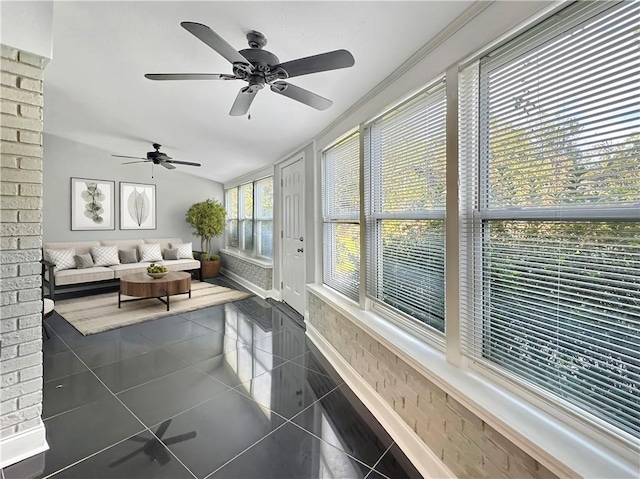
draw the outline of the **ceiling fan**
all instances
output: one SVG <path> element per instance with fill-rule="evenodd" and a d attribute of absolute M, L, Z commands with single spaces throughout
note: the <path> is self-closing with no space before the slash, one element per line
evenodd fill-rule
<path fill-rule="evenodd" d="M 230 116 L 241 116 L 247 113 L 258 91 L 268 85 L 272 91 L 322 111 L 332 106 L 332 101 L 283 80 L 303 75 L 350 67 L 356 63 L 352 55 L 348 50 L 338 50 L 281 63 L 277 56 L 263 48 L 267 43 L 267 39 L 262 33 L 251 30 L 246 35 L 250 48 L 237 51 L 221 37 L 206 25 L 192 22 L 182 22 L 181 26 L 191 33 L 230 62 L 233 66 L 233 74 L 145 74 L 146 78 L 153 80 L 245 80 L 249 85 L 241 88 L 230 111 Z"/>
<path fill-rule="evenodd" d="M 118 155 L 111 155 L 114 157 L 134 159 L 139 160 L 139 161 L 126 162 L 121 164 L 129 164 L 145 162 L 151 162 L 155 165 L 160 165 L 168 169 L 175 169 L 175 164 L 183 165 L 201 167 L 200 163 L 189 162 L 174 160 L 164 153 L 159 151 L 161 145 L 157 143 L 153 143 L 153 147 L 156 151 L 147 152 L 146 157 L 147 158 Z"/>

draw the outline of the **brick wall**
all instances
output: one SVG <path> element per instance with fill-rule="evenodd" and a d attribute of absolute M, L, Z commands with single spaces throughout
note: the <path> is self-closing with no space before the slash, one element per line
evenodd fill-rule
<path fill-rule="evenodd" d="M 40 425 L 42 394 L 41 280 L 42 208 L 42 172 L 43 58 L 1 45 L 0 65 L 0 128 L 1 132 L 0 153 L 1 166 L 0 173 L 0 243 L 1 256 L 0 267 L 0 339 L 1 343 L 0 358 L 1 387 L 0 392 L 0 440 Z"/>
<path fill-rule="evenodd" d="M 435 454 L 460 478 L 483 478 L 540 479 L 557 477 L 527 454 L 441 389 L 331 306 L 313 294 L 309 292 L 309 321 L 362 377 L 397 413 L 416 433 Z"/>
<path fill-rule="evenodd" d="M 257 264 L 227 253 L 220 252 L 222 268 L 239 276 L 257 286 L 267 291 L 272 289 L 272 266 L 261 266 Z"/>

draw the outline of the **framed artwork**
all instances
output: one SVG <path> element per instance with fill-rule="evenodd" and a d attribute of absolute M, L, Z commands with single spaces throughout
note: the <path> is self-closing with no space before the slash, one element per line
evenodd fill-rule
<path fill-rule="evenodd" d="M 156 229 L 156 185 L 135 183 L 120 182 L 120 230 L 143 230 Z"/>
<path fill-rule="evenodd" d="M 71 177 L 71 231 L 115 230 L 115 181 L 80 178 L 75 178 Z"/>

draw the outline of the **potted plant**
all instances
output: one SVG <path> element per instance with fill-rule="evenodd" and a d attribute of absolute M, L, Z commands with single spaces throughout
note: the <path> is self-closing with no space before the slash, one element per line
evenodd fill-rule
<path fill-rule="evenodd" d="M 224 231 L 226 211 L 223 205 L 218 201 L 214 199 L 207 199 L 207 200 L 191 205 L 186 214 L 186 220 L 195 230 L 193 234 L 201 239 L 201 250 L 199 257 L 201 264 L 201 280 L 212 278 L 218 275 L 220 268 L 220 256 L 212 254 L 211 247 L 211 242 L 214 237 L 221 237 Z"/>

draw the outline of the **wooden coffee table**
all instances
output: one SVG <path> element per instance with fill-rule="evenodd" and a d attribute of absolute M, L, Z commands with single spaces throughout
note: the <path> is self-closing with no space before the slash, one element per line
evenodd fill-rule
<path fill-rule="evenodd" d="M 122 307 L 120 303 L 153 298 L 158 299 L 167 306 L 167 311 L 170 311 L 170 295 L 188 294 L 191 299 L 191 274 L 184 272 L 173 271 L 169 273 L 162 278 L 156 279 L 152 278 L 145 273 L 139 273 L 127 275 L 120 278 L 120 289 L 118 295 L 118 308 Z M 131 296 L 136 298 L 134 299 L 121 300 L 121 295 Z"/>

